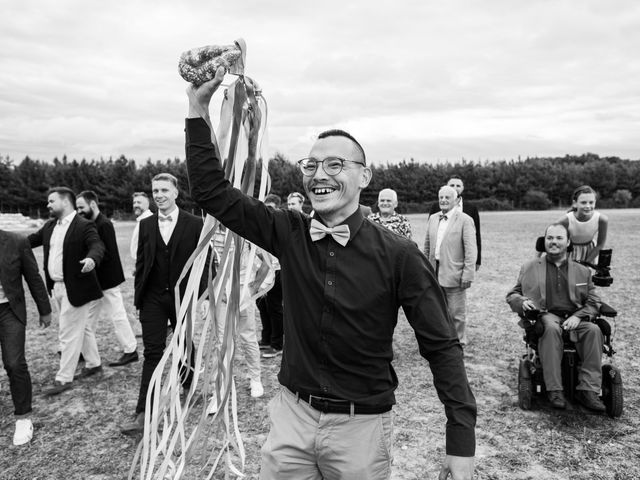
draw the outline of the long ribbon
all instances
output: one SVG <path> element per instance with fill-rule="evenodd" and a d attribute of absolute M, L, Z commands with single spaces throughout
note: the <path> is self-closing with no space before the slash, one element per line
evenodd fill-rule
<path fill-rule="evenodd" d="M 144 434 L 136 452 L 129 475 L 132 479 L 139 464 L 139 479 L 211 478 L 224 458 L 225 478 L 231 475 L 242 477 L 245 463 L 245 451 L 238 425 L 236 388 L 233 377 L 233 365 L 242 286 L 239 281 L 240 261 L 244 239 L 233 233 L 227 235 L 215 278 L 210 268 L 206 273 L 207 257 L 211 257 L 211 241 L 220 222 L 207 214 L 197 247 L 188 260 L 177 283 L 175 295 L 176 300 L 177 324 L 170 343 L 152 377 L 146 401 L 146 410 Z M 261 95 L 256 95 L 251 82 L 241 75 L 228 87 L 221 107 L 217 138 L 207 112 L 199 112 L 211 129 L 213 146 L 224 161 L 225 175 L 233 185 L 249 195 L 253 194 L 261 150 L 266 152 L 266 103 Z M 180 395 L 180 368 L 190 363 L 192 343 L 196 343 L 192 385 L 183 402 Z M 270 188 L 267 161 L 263 160 L 260 174 L 259 197 L 262 201 Z M 204 273 L 207 277 L 207 292 L 199 297 L 200 279 Z M 215 447 L 205 453 L 201 447 L 216 438 Z M 178 287 L 186 279 L 188 283 L 181 299 Z M 250 245 L 249 261 L 255 257 L 257 247 Z M 220 300 L 226 291 L 227 301 L 226 308 Z M 201 329 L 196 329 L 199 319 L 203 319 Z M 217 430 L 222 436 L 210 435 Z M 195 455 L 205 460 L 196 462 Z"/>

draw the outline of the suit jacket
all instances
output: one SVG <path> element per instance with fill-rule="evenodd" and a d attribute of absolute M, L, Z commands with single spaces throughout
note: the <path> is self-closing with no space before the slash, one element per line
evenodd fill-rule
<path fill-rule="evenodd" d="M 102 289 L 105 290 L 116 287 L 125 281 L 123 269 L 120 258 L 115 230 L 112 221 L 101 213 L 95 219 L 96 227 L 99 235 L 105 247 L 105 255 L 97 271 L 98 280 Z"/>
<path fill-rule="evenodd" d="M 26 313 L 25 298 L 22 278 L 24 277 L 37 306 L 40 315 L 46 315 L 52 312 L 45 285 L 38 271 L 37 263 L 27 238 L 17 234 L 0 230 L 0 280 L 5 296 L 9 302 L 9 306 L 18 319 L 26 325 Z"/>
<path fill-rule="evenodd" d="M 522 303 L 529 298 L 539 310 L 547 310 L 546 299 L 546 268 L 547 262 L 546 255 L 527 262 L 521 268 L 516 285 L 508 293 L 506 299 L 512 310 L 522 316 Z M 569 285 L 569 293 L 571 302 L 575 305 L 576 311 L 572 313 L 581 318 L 595 318 L 599 308 L 600 300 L 595 291 L 595 287 L 592 282 L 590 269 L 569 259 L 567 267 L 567 274 Z"/>
<path fill-rule="evenodd" d="M 178 219 L 171 238 L 170 264 L 171 268 L 169 281 L 172 294 L 178 279 L 188 259 L 196 248 L 203 225 L 202 219 L 179 208 Z M 148 293 L 147 288 L 150 273 L 154 264 L 157 242 L 163 242 L 158 227 L 158 214 L 156 213 L 140 221 L 139 235 L 135 274 L 135 289 L 134 304 L 139 309 L 142 305 L 144 296 Z M 187 278 L 180 287 L 180 294 L 183 295 Z"/>
<path fill-rule="evenodd" d="M 71 305 L 78 307 L 102 297 L 102 290 L 98 281 L 96 272 L 104 255 L 105 247 L 99 236 L 94 222 L 85 219 L 76 214 L 70 224 L 63 242 L 63 276 L 68 298 Z M 32 249 L 42 245 L 44 256 L 44 268 L 46 284 L 50 294 L 54 283 L 51 279 L 48 270 L 48 263 L 50 248 L 50 241 L 57 219 L 51 219 L 45 223 L 40 230 L 28 236 Z M 91 272 L 81 273 L 82 265 L 79 261 L 85 258 L 92 258 L 96 266 Z"/>
<path fill-rule="evenodd" d="M 477 208 L 472 204 L 467 201 L 463 201 L 463 212 L 471 217 L 473 221 L 475 227 L 475 231 L 477 252 L 477 257 L 476 264 L 481 266 L 481 244 L 480 221 L 479 214 Z M 431 207 L 429 215 L 440 212 L 439 202 L 434 202 Z"/>
<path fill-rule="evenodd" d="M 473 219 L 458 209 L 453 209 L 451 217 L 447 220 L 449 224 L 444 234 L 440 248 L 440 255 L 438 273 L 438 282 L 443 287 L 460 287 L 462 281 L 473 281 L 475 277 L 475 268 L 477 252 L 475 240 L 475 231 Z M 427 231 L 425 241 L 424 251 L 435 271 L 436 267 L 435 253 L 437 238 L 437 233 L 439 222 L 439 215 L 431 215 L 428 220 Z"/>

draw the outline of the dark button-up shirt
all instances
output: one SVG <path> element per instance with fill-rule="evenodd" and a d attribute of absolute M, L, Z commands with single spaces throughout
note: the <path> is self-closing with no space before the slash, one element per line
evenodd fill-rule
<path fill-rule="evenodd" d="M 445 300 L 427 260 L 414 243 L 364 219 L 358 208 L 345 222 L 350 227 L 350 240 L 343 248 L 330 235 L 314 243 L 309 234 L 310 217 L 299 212 L 271 209 L 256 199 L 244 195 L 226 180 L 210 139 L 210 131 L 203 119 L 186 119 L 186 149 L 191 195 L 203 208 L 230 229 L 274 255 L 280 260 L 284 308 L 284 332 L 286 339 L 279 378 L 280 383 L 291 390 L 352 401 L 357 404 L 372 406 L 395 404 L 394 393 L 398 380 L 391 363 L 393 357 L 392 340 L 399 307 L 403 309 L 416 334 L 421 355 L 428 360 L 439 397 L 444 404 L 447 417 L 447 454 L 463 456 L 474 456 L 476 404 L 467 380 L 461 349 L 447 311 Z"/>

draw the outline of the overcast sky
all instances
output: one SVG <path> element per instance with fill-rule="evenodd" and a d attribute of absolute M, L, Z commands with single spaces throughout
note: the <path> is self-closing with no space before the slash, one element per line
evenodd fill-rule
<path fill-rule="evenodd" d="M 230 43 L 243 36 L 248 48 L 245 73 L 261 84 L 268 106 L 269 155 L 279 151 L 292 161 L 306 155 L 316 134 L 327 128 L 346 128 L 360 140 L 373 163 L 414 158 L 418 161 L 507 159 L 530 156 L 559 156 L 589 152 L 640 159 L 640 2 L 633 0 L 517 1 L 513 0 L 441 1 L 414 0 L 296 1 L 268 0 L 186 1 L 0 0 L 4 20 L 0 35 L 0 155 L 19 161 L 26 155 L 46 161 L 58 157 L 97 159 L 123 154 L 138 161 L 184 157 L 183 121 L 187 111 L 186 84 L 176 71 L 180 52 L 202 45 Z"/>

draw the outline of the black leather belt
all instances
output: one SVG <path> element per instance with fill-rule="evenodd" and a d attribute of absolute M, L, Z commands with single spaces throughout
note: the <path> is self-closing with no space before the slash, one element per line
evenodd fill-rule
<path fill-rule="evenodd" d="M 363 414 L 380 414 L 391 410 L 392 405 L 381 405 L 377 406 L 359 405 L 347 400 L 343 400 L 312 395 L 304 392 L 296 392 L 295 394 L 298 399 L 307 403 L 313 408 L 324 413 Z"/>

